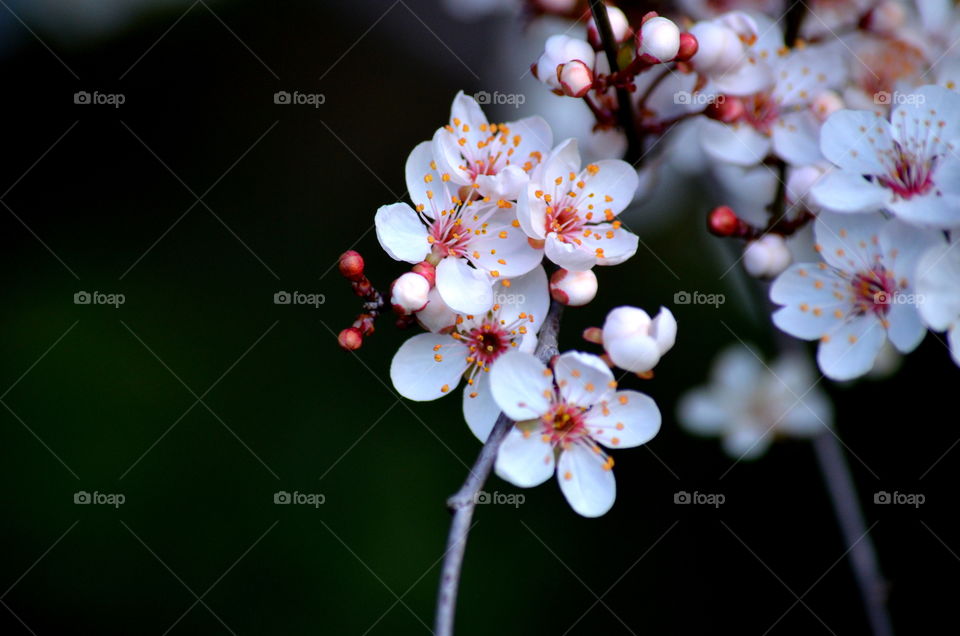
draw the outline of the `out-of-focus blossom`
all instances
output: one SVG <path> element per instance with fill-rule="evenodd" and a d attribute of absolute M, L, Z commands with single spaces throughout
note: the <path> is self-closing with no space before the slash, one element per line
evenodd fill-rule
<path fill-rule="evenodd" d="M 960 249 L 957 249 L 958 242 L 947 245 L 940 245 L 928 251 L 920 260 L 917 267 L 917 290 L 923 300 L 919 305 L 920 314 L 926 324 L 934 331 L 946 331 L 952 357 L 956 364 L 960 366 Z"/>
<path fill-rule="evenodd" d="M 743 263 L 745 270 L 752 276 L 762 278 L 772 278 L 783 272 L 791 264 L 791 254 L 784 237 L 778 234 L 768 233 L 755 240 L 748 242 L 744 248 Z"/>

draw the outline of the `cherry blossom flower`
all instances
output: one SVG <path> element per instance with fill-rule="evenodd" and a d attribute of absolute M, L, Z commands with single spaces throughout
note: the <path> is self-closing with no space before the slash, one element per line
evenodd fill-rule
<path fill-rule="evenodd" d="M 936 331 L 946 331 L 952 357 L 955 363 L 960 367 L 960 249 L 957 249 L 958 241 L 948 245 L 937 246 L 925 253 L 918 263 L 917 290 L 924 300 L 919 306 L 920 316 L 930 328 Z"/>
<path fill-rule="evenodd" d="M 735 345 L 722 352 L 713 363 L 709 385 L 691 390 L 682 397 L 678 405 L 678 420 L 685 429 L 697 435 L 721 437 L 724 451 L 733 458 L 751 460 L 762 456 L 777 437 L 811 437 L 826 430 L 833 422 L 833 408 L 828 396 L 816 386 L 817 379 L 809 359 L 801 353 L 786 353 L 768 366 L 747 346 Z"/>
<path fill-rule="evenodd" d="M 822 212 L 815 225 L 816 248 L 825 262 L 795 264 L 778 277 L 771 287 L 770 298 L 782 307 L 773 314 L 773 321 L 783 331 L 803 340 L 820 339 L 817 357 L 820 368 L 826 376 L 835 380 L 853 379 L 869 372 L 887 337 L 902 354 L 917 348 L 926 332 L 917 311 L 914 274 L 918 260 L 925 250 L 945 241 L 940 233 L 915 227 L 897 220 L 886 220 L 880 215 L 839 215 Z"/>
<path fill-rule="evenodd" d="M 812 194 L 823 207 L 836 212 L 872 212 L 885 209 L 907 222 L 944 228 L 960 225 L 960 159 L 955 153 L 960 134 L 960 95 L 942 87 L 930 85 L 919 89 L 894 108 L 890 123 L 872 112 L 844 110 L 833 113 L 821 130 L 821 146 L 823 153 L 838 169 L 824 176 L 812 189 Z"/>
<path fill-rule="evenodd" d="M 439 295 L 449 307 L 461 313 L 484 314 L 493 304 L 492 280 L 502 277 L 514 277 L 527 273 L 541 261 L 543 252 L 530 246 L 525 235 L 517 226 L 515 204 L 503 199 L 473 198 L 473 188 L 467 188 L 467 198 L 461 196 L 453 186 L 451 174 L 440 171 L 433 158 L 431 142 L 423 142 L 414 148 L 406 163 L 407 187 L 415 208 L 405 203 L 397 203 L 380 207 L 375 218 L 377 236 L 382 247 L 395 260 L 418 263 L 426 259 L 436 263 L 436 285 Z"/>
<path fill-rule="evenodd" d="M 546 274 L 541 266 L 527 274 L 509 281 L 501 281 L 496 285 L 495 302 L 491 310 L 477 315 L 457 315 L 447 333 L 423 333 L 408 339 L 399 349 L 392 360 L 390 374 L 395 388 L 403 396 L 414 401 L 430 401 L 449 393 L 465 378 L 466 384 L 463 395 L 463 412 L 470 430 L 481 440 L 485 441 L 500 412 L 490 393 L 488 374 L 502 356 L 510 350 L 532 351 L 536 344 L 536 336 L 549 307 Z"/>
<path fill-rule="evenodd" d="M 449 124 L 437 130 L 432 141 L 432 149 L 440 174 L 448 174 L 452 185 L 474 187 L 482 196 L 494 199 L 516 200 L 529 180 L 528 173 L 536 167 L 552 147 L 552 130 L 543 118 L 535 116 L 504 124 L 490 124 L 474 98 L 460 91 L 453 101 Z M 464 200 L 469 198 L 469 189 L 452 192 Z"/>
<path fill-rule="evenodd" d="M 591 163 L 581 170 L 581 162 L 576 140 L 568 139 L 560 144 L 533 173 L 525 195 L 519 199 L 517 209 L 518 223 L 529 238 L 544 247 L 546 256 L 557 265 L 572 271 L 584 271 L 596 265 L 616 265 L 632 257 L 638 247 L 638 237 L 623 228 L 616 217 L 631 202 L 639 184 L 637 173 L 627 162 L 613 159 Z"/>
<path fill-rule="evenodd" d="M 614 462 L 602 448 L 627 448 L 644 444 L 657 434 L 661 421 L 660 411 L 651 397 L 635 391 L 616 391 L 616 383 L 609 368 L 599 357 L 579 352 L 568 352 L 558 357 L 550 370 L 531 354 L 511 351 L 498 361 L 490 375 L 491 391 L 496 402 L 506 415 L 517 422 L 499 448 L 494 470 L 500 477 L 519 487 L 531 487 L 541 484 L 556 472 L 560 487 L 569 504 L 578 514 L 588 517 L 600 517 L 612 507 L 616 496 L 616 485 L 612 470 Z"/>

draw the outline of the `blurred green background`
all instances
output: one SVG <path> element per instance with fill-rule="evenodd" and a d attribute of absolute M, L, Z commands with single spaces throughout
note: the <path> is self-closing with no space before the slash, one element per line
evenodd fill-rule
<path fill-rule="evenodd" d="M 421 405 L 397 399 L 387 373 L 392 352 L 413 332 L 398 332 L 387 319 L 355 356 L 337 349 L 334 334 L 352 321 L 359 304 L 334 268 L 338 254 L 353 246 L 366 256 L 370 278 L 383 287 L 403 270 L 380 250 L 371 226 L 376 207 L 404 198 L 403 163 L 410 149 L 445 121 L 455 91 L 511 90 L 531 59 L 496 60 L 497 41 L 522 37 L 522 23 L 503 17 L 463 24 L 429 1 L 171 3 L 137 12 L 124 24 L 77 33 L 49 1 L 45 20 L 28 4 L 7 2 L 0 10 L 5 88 L 2 190 L 3 289 L 0 428 L 2 633 L 46 634 L 415 634 L 429 632 L 449 517 L 442 502 L 459 486 L 480 447 L 461 420 L 459 396 Z M 681 324 L 678 343 L 651 381 L 626 381 L 656 397 L 664 414 L 663 432 L 646 447 L 616 453 L 619 496 L 613 511 L 599 521 L 579 518 L 567 507 L 554 482 L 526 492 L 522 507 L 480 506 L 467 551 L 457 622 L 459 634 L 732 633 L 866 634 L 855 587 L 809 445 L 797 442 L 777 445 L 761 462 L 733 464 L 714 441 L 692 439 L 679 430 L 672 412 L 682 390 L 703 383 L 714 353 L 739 337 L 768 348 L 770 335 L 747 310 L 726 269 L 726 252 L 703 231 L 701 184 L 687 183 L 673 208 L 630 218 L 645 245 L 629 264 L 600 272 L 601 294 L 589 308 L 566 311 L 561 341 L 565 348 L 589 348 L 578 336 L 614 305 L 671 306 Z M 924 633 L 951 614 L 957 573 L 956 469 L 957 370 L 931 336 L 893 381 L 829 388 L 891 590 L 894 618 L 903 633 Z M 927 503 L 919 510 L 873 506 L 872 492 L 899 490 L 926 493 Z M 724 493 L 728 502 L 718 510 L 673 504 L 678 490 Z M 728 294 L 721 308 L 671 305 L 680 290 Z M 279 290 L 324 294 L 320 308 L 273 304 Z M 122 307 L 73 304 L 75 292 L 124 293 Z M 124 94 L 122 107 L 74 104 L 75 91 Z M 321 107 L 274 104 L 280 90 L 324 94 Z M 324 494 L 322 506 L 274 505 L 276 491 Z M 123 494 L 123 506 L 74 505 L 77 491 Z M 515 492 L 494 477 L 485 490 Z M 518 116 L 511 108 L 494 113 L 503 120 Z M 527 77 L 526 91 L 544 90 Z"/>

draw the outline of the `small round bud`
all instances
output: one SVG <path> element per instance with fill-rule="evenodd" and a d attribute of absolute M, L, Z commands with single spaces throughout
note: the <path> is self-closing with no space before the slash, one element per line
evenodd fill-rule
<path fill-rule="evenodd" d="M 551 296 L 555 301 L 568 306 L 578 307 L 585 305 L 595 298 L 598 288 L 598 281 L 592 270 L 577 272 L 570 271 L 563 269 L 558 269 L 550 278 L 550 290 Z"/>
<path fill-rule="evenodd" d="M 639 53 L 648 56 L 657 62 L 666 62 L 674 59 L 677 55 L 680 48 L 680 31 L 676 24 L 666 18 L 658 16 L 645 21 L 637 37 L 637 47 Z"/>
<path fill-rule="evenodd" d="M 786 194 L 788 201 L 794 204 L 799 204 L 804 206 L 813 211 L 817 211 L 820 207 L 813 199 L 810 195 L 811 188 L 824 174 L 824 169 L 814 164 L 796 168 L 792 168 L 789 172 L 786 184 Z"/>
<path fill-rule="evenodd" d="M 811 102 L 810 106 L 811 110 L 820 122 L 825 122 L 830 115 L 839 110 L 844 108 L 845 104 L 841 96 L 832 90 L 826 90 L 820 94 Z"/>
<path fill-rule="evenodd" d="M 712 119 L 725 123 L 732 123 L 740 119 L 746 112 L 746 108 L 743 102 L 740 98 L 723 95 L 718 95 L 704 110 L 704 115 Z"/>
<path fill-rule="evenodd" d="M 533 68 L 535 77 L 553 89 L 561 90 L 557 70 L 560 65 L 565 64 L 573 60 L 579 60 L 592 69 L 596 59 L 596 54 L 593 48 L 585 41 L 562 34 L 556 34 L 546 40 L 544 51 Z"/>
<path fill-rule="evenodd" d="M 419 311 L 427 304 L 430 287 L 429 281 L 422 275 L 412 272 L 407 272 L 395 280 L 391 288 L 391 303 L 398 313 L 413 313 Z"/>
<path fill-rule="evenodd" d="M 679 48 L 675 59 L 678 61 L 688 61 L 695 56 L 699 48 L 699 44 L 695 36 L 688 32 L 682 32 L 679 37 Z"/>
<path fill-rule="evenodd" d="M 613 363 L 620 368 L 637 373 L 643 373 L 651 370 L 665 353 L 675 344 L 677 328 L 676 320 L 669 310 L 662 307 L 655 318 L 651 319 L 645 311 L 634 307 L 625 306 L 616 308 L 609 313 L 604 323 L 602 335 L 604 348 Z"/>
<path fill-rule="evenodd" d="M 593 85 L 593 74 L 591 69 L 581 60 L 573 60 L 557 67 L 557 75 L 559 83 L 564 94 L 571 97 L 580 98 L 587 94 Z"/>
<path fill-rule="evenodd" d="M 771 233 L 763 236 L 756 240 L 748 242 L 745 248 L 743 256 L 743 263 L 746 270 L 750 275 L 760 278 L 771 278 L 781 274 L 790 264 L 793 259 L 784 239 L 781 235 Z"/>
<path fill-rule="evenodd" d="M 434 288 L 436 281 L 436 267 L 427 261 L 424 261 L 414 266 L 411 270 L 414 273 L 423 276 L 428 282 L 430 288 Z"/>
<path fill-rule="evenodd" d="M 353 351 L 358 349 L 362 346 L 363 338 L 361 331 L 353 326 L 342 330 L 338 336 L 338 343 L 341 348 L 348 351 Z"/>
<path fill-rule="evenodd" d="M 633 34 L 627 18 L 623 11 L 616 7 L 607 5 L 606 8 L 608 19 L 614 39 L 617 43 L 621 43 L 627 40 Z M 587 25 L 588 37 L 588 41 L 596 48 L 602 48 L 602 41 L 594 19 L 590 18 Z"/>
<path fill-rule="evenodd" d="M 349 280 L 359 280 L 364 274 L 364 260 L 360 254 L 353 250 L 349 250 L 341 255 L 338 263 L 338 267 L 341 274 Z"/>
<path fill-rule="evenodd" d="M 710 232 L 717 236 L 726 237 L 734 235 L 740 228 L 742 223 L 730 206 L 719 206 L 710 212 L 708 219 L 708 228 Z"/>

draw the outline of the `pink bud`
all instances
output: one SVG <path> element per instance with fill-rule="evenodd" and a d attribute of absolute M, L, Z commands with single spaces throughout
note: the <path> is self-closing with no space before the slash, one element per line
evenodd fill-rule
<path fill-rule="evenodd" d="M 598 281 L 592 270 L 574 272 L 559 268 L 550 278 L 550 292 L 553 299 L 561 304 L 576 307 L 585 305 L 595 298 L 598 288 Z"/>
<path fill-rule="evenodd" d="M 414 266 L 411 271 L 424 277 L 428 282 L 431 288 L 435 287 L 436 279 L 436 268 L 431 263 L 424 261 Z"/>
<path fill-rule="evenodd" d="M 689 61 L 697 52 L 699 48 L 699 44 L 696 38 L 693 34 L 686 32 L 680 34 L 680 43 L 678 52 L 675 59 L 679 61 Z"/>
<path fill-rule="evenodd" d="M 364 275 L 364 260 L 360 254 L 353 250 L 349 250 L 341 255 L 338 264 L 339 270 L 342 275 L 349 280 L 358 280 Z"/>
<path fill-rule="evenodd" d="M 725 123 L 733 123 L 742 117 L 746 113 L 746 108 L 740 98 L 724 95 L 720 95 L 711 103 L 707 107 L 704 111 L 704 115 L 712 119 Z"/>
<path fill-rule="evenodd" d="M 352 327 L 341 330 L 338 336 L 338 343 L 341 348 L 348 351 L 353 351 L 358 349 L 361 347 L 363 340 L 363 336 L 359 329 Z"/>
<path fill-rule="evenodd" d="M 708 215 L 708 228 L 710 232 L 718 236 L 725 237 L 734 235 L 740 227 L 742 222 L 737 216 L 735 212 L 728 206 L 718 206 Z"/>
<path fill-rule="evenodd" d="M 587 94 L 592 87 L 593 83 L 593 74 L 591 69 L 582 60 L 573 60 L 557 67 L 557 75 L 561 88 L 566 95 L 571 97 L 580 98 Z"/>

